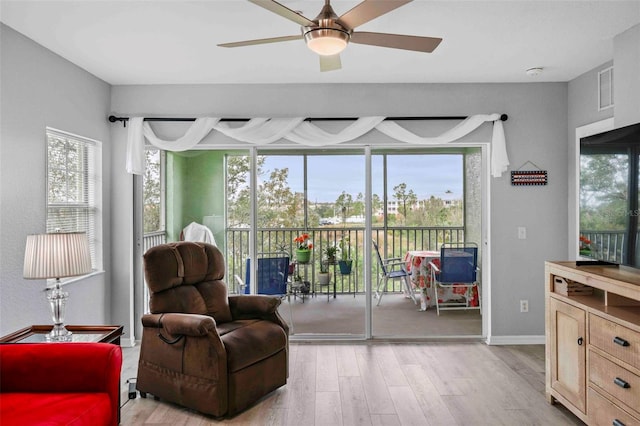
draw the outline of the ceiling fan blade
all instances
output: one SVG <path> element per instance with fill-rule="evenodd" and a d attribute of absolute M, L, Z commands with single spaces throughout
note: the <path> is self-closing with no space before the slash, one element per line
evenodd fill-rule
<path fill-rule="evenodd" d="M 353 29 L 380 16 L 389 12 L 413 0 L 364 0 L 338 18 L 339 23 L 349 29 Z"/>
<path fill-rule="evenodd" d="M 296 35 L 292 36 L 285 36 L 269 38 L 250 40 L 237 42 L 223 43 L 216 46 L 223 47 L 230 47 L 228 48 L 236 47 L 240 47 L 254 45 L 264 44 L 297 40 L 303 39 L 303 35 Z"/>
<path fill-rule="evenodd" d="M 302 26 L 313 26 L 317 25 L 314 22 L 293 10 L 292 10 L 277 2 L 272 0 L 249 0 L 250 2 L 255 4 L 281 16 L 292 21 L 297 23 Z"/>
<path fill-rule="evenodd" d="M 425 37 L 417 36 L 392 34 L 368 32 L 355 32 L 351 34 L 350 42 L 354 43 L 407 50 L 417 51 L 431 53 L 441 42 L 442 38 Z"/>
<path fill-rule="evenodd" d="M 329 56 L 319 55 L 320 61 L 320 71 L 323 72 L 331 71 L 341 69 L 341 63 L 340 54 L 330 55 Z"/>

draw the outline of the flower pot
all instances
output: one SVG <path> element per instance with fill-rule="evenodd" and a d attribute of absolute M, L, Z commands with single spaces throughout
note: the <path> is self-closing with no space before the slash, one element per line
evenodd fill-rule
<path fill-rule="evenodd" d="M 339 265 L 340 273 L 343 275 L 349 275 L 351 272 L 352 266 L 352 262 L 354 262 L 350 259 L 346 260 L 340 260 L 338 264 Z"/>
<path fill-rule="evenodd" d="M 324 286 L 328 285 L 330 282 L 330 275 L 327 271 L 326 273 L 322 272 L 318 274 L 318 283 L 319 285 Z"/>
<path fill-rule="evenodd" d="M 297 249 L 296 252 L 296 259 L 298 263 L 303 264 L 309 263 L 311 254 L 311 250 L 303 250 Z"/>

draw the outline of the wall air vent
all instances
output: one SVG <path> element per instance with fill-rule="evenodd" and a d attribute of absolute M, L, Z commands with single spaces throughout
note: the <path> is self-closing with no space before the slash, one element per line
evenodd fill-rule
<path fill-rule="evenodd" d="M 614 107 L 614 71 L 613 67 L 609 67 L 598 72 L 598 110 L 601 111 L 610 108 Z"/>

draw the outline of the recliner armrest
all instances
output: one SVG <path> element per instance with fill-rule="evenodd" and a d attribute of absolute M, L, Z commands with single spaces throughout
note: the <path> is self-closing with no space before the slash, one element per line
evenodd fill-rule
<path fill-rule="evenodd" d="M 244 318 L 260 318 L 275 313 L 278 307 L 281 303 L 281 300 L 277 297 L 265 295 L 229 295 L 229 304 L 233 318 L 235 319 Z"/>
<path fill-rule="evenodd" d="M 260 319 L 273 322 L 282 327 L 287 335 L 289 334 L 289 325 L 281 318 L 278 309 L 282 301 L 279 297 L 265 295 L 229 295 L 228 300 L 233 320 L 254 319 Z"/>
<path fill-rule="evenodd" d="M 205 336 L 212 331 L 217 333 L 215 320 L 211 316 L 196 314 L 169 313 L 165 314 L 145 314 L 142 318 L 142 327 L 161 328 L 171 335 L 183 335 L 196 337 Z"/>

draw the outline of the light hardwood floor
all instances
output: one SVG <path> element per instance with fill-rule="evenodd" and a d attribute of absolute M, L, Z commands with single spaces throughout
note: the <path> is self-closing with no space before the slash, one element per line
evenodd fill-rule
<path fill-rule="evenodd" d="M 290 375 L 287 385 L 267 396 L 250 409 L 230 419 L 214 419 L 169 403 L 148 398 L 127 399 L 125 383 L 128 378 L 135 377 L 139 347 L 124 348 L 122 425 L 208 425 L 223 424 L 246 425 L 290 425 L 301 426 L 324 425 L 542 425 L 583 425 L 580 421 L 560 405 L 549 405 L 544 398 L 544 345 L 488 346 L 482 343 L 376 343 L 326 344 L 292 343 L 290 349 Z"/>

